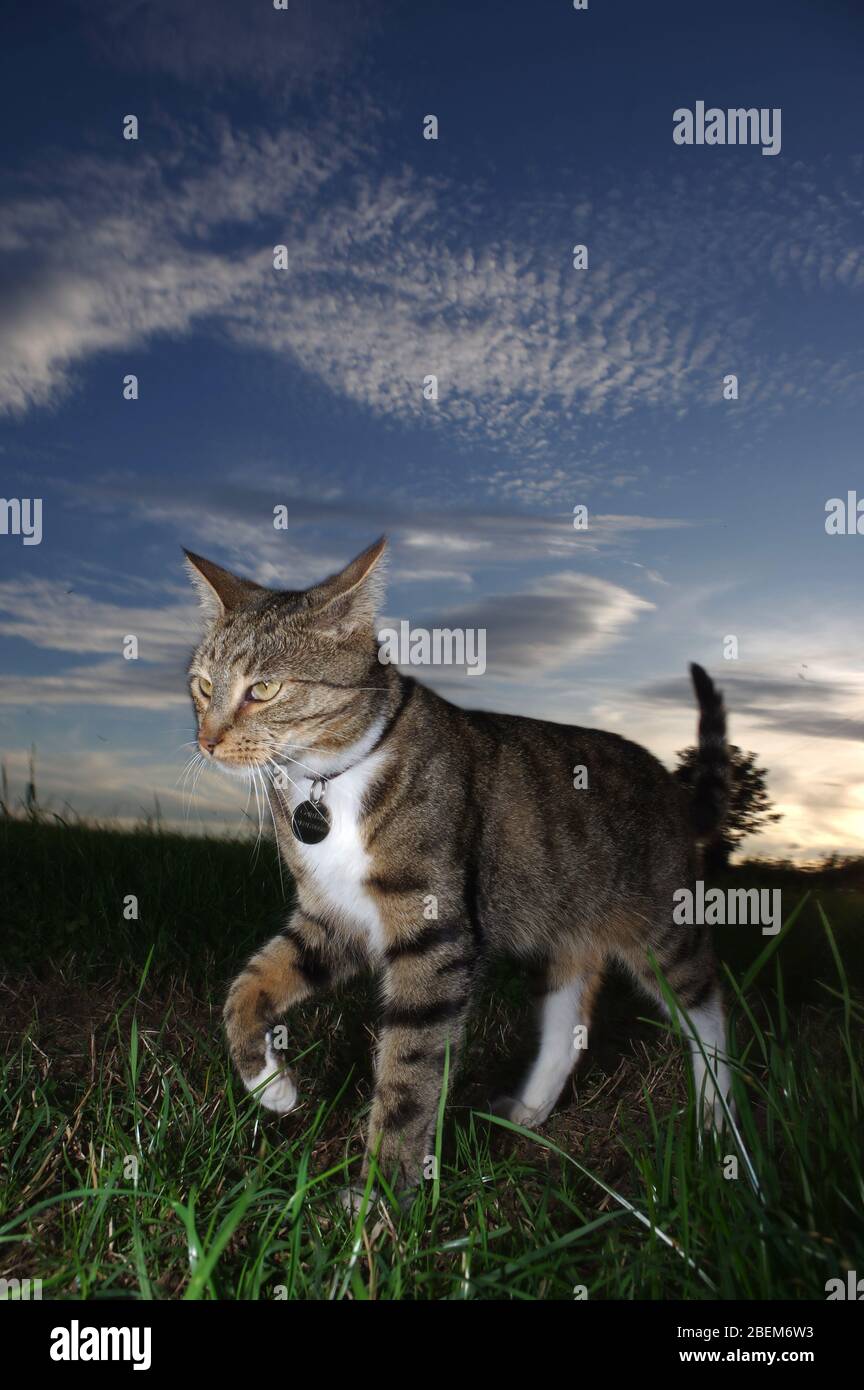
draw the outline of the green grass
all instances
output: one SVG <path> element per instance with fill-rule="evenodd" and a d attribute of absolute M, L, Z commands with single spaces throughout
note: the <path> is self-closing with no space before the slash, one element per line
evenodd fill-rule
<path fill-rule="evenodd" d="M 290 1015 L 303 1104 L 284 1120 L 265 1115 L 230 1073 L 219 1022 L 225 983 L 244 956 L 273 931 L 286 910 L 275 855 L 266 844 L 255 861 L 249 843 L 186 839 L 157 831 L 125 833 L 10 819 L 0 822 L 7 914 L 3 928 L 0 1273 L 43 1280 L 43 1297 L 228 1298 L 571 1299 L 581 1286 L 590 1298 L 824 1298 L 825 1280 L 864 1267 L 862 1016 L 864 894 L 859 865 L 818 873 L 744 866 L 734 882 L 783 887 L 787 926 L 777 939 L 733 927 L 718 935 L 731 997 L 739 1138 L 702 1139 L 695 1126 L 681 1044 L 621 980 L 610 980 L 577 1082 L 539 1135 L 485 1117 L 489 1098 L 507 1085 L 531 1051 L 530 1009 L 519 978 L 503 966 L 490 979 L 437 1131 L 438 1171 L 406 1212 L 386 1196 L 371 1205 L 363 1222 L 346 1216 L 339 1190 L 358 1181 L 364 1117 L 370 1101 L 375 988 L 365 981 Z M 139 920 L 124 920 L 124 898 L 138 896 Z"/>

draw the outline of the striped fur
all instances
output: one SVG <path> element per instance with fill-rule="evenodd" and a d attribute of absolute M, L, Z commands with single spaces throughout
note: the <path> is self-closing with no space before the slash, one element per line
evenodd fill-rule
<path fill-rule="evenodd" d="M 446 1048 L 456 1063 L 480 973 L 491 956 L 505 953 L 541 982 L 539 1056 L 519 1092 L 501 1107 L 526 1122 L 542 1123 L 554 1105 L 578 1056 L 572 1029 L 588 1027 L 604 969 L 612 959 L 624 963 L 640 986 L 663 1007 L 650 952 L 691 1017 L 696 1081 L 705 1081 L 706 1111 L 716 1117 L 719 1102 L 712 1074 L 705 1078 L 698 1038 L 712 1056 L 723 1049 L 721 1003 L 708 931 L 672 923 L 673 892 L 693 882 L 695 863 L 691 816 L 704 826 L 719 802 L 725 743 L 722 702 L 704 671 L 692 668 L 701 710 L 698 815 L 677 783 L 644 748 L 612 733 L 456 707 L 377 658 L 374 623 L 383 541 L 313 590 L 275 593 L 232 576 L 199 557 L 188 557 L 210 609 L 210 625 L 189 669 L 203 747 L 225 770 L 288 768 L 289 781 L 269 788 L 280 849 L 296 881 L 298 904 L 285 929 L 256 954 L 230 987 L 224 1011 L 229 1046 L 239 1072 L 265 1105 L 283 1114 L 294 1103 L 296 1088 L 274 1049 L 274 1024 L 294 1006 L 362 969 L 373 969 L 381 980 L 382 1006 L 368 1147 L 386 1171 L 408 1186 L 427 1171 Z M 290 832 L 290 814 L 319 771 L 331 777 L 326 794 L 332 832 L 317 846 L 300 845 Z M 253 681 L 282 682 L 277 698 L 259 707 L 247 694 Z M 573 768 L 587 767 L 588 787 L 574 789 Z M 716 1063 L 717 1085 L 726 1086 L 721 1063 Z"/>

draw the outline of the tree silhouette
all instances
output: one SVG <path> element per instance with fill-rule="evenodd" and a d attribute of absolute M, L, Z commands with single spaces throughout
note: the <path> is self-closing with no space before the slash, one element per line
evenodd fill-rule
<path fill-rule="evenodd" d="M 756 753 L 746 752 L 736 745 L 728 745 L 730 767 L 730 794 L 727 814 L 717 836 L 705 848 L 705 871 L 711 874 L 723 871 L 728 868 L 731 854 L 746 836 L 758 833 L 768 825 L 782 819 L 781 814 L 773 810 L 766 783 L 767 771 L 756 764 Z M 689 747 L 677 753 L 678 765 L 674 774 L 685 788 L 691 789 L 698 760 L 698 748 Z"/>

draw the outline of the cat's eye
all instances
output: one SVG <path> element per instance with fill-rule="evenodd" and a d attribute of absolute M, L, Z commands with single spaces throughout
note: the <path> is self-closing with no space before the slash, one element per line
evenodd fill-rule
<path fill-rule="evenodd" d="M 269 701 L 275 697 L 282 688 L 282 682 L 278 681 L 265 681 L 261 680 L 252 685 L 249 692 L 253 700 L 261 702 Z"/>
<path fill-rule="evenodd" d="M 197 678 L 200 692 L 205 698 L 209 698 L 212 693 L 212 684 L 210 680 L 203 676 L 199 675 Z"/>

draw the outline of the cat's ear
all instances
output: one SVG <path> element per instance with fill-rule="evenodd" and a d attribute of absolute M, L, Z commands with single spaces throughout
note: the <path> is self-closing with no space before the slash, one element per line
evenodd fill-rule
<path fill-rule="evenodd" d="M 254 594 L 262 591 L 262 587 L 253 581 L 238 576 L 208 560 L 184 549 L 185 565 L 188 574 L 199 595 L 203 607 L 208 616 L 219 617 L 232 610 L 242 606 Z"/>
<path fill-rule="evenodd" d="M 345 636 L 354 631 L 365 628 L 372 629 L 384 597 L 387 538 L 383 536 L 353 560 L 345 569 L 306 592 L 307 605 L 320 631 L 332 636 Z"/>

